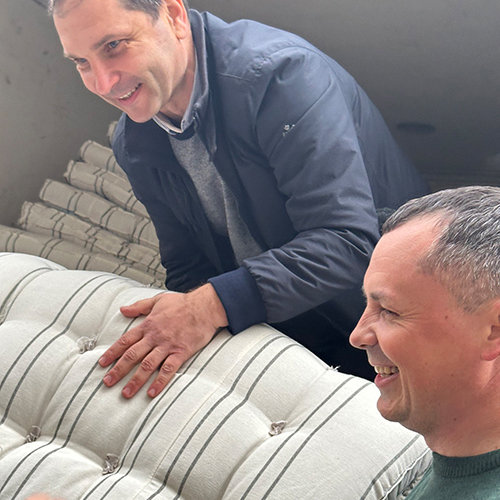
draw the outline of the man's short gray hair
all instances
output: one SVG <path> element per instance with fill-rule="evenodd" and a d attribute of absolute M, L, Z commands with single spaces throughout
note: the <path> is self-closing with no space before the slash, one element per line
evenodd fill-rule
<path fill-rule="evenodd" d="M 154 20 L 158 20 L 160 8 L 164 0 L 120 0 L 125 9 L 142 11 L 150 15 Z M 57 11 L 58 7 L 62 6 L 62 4 L 67 0 L 47 0 L 47 5 L 48 11 L 50 15 L 54 15 Z M 182 0 L 186 10 L 189 10 L 187 0 Z"/>
<path fill-rule="evenodd" d="M 472 186 L 440 191 L 408 202 L 398 209 L 385 223 L 382 229 L 383 235 L 408 222 L 421 217 L 435 216 L 439 234 L 427 253 L 419 263 L 422 272 L 435 278 L 455 297 L 459 306 L 467 312 L 472 313 L 485 302 L 500 297 L 500 188 L 494 187 Z"/>

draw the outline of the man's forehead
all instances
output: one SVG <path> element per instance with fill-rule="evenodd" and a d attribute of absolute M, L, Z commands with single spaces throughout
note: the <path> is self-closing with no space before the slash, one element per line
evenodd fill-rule
<path fill-rule="evenodd" d="M 443 218 L 436 214 L 432 214 L 416 218 L 403 223 L 392 230 L 384 234 L 381 238 L 375 249 L 379 253 L 389 253 L 393 250 L 413 255 L 427 251 L 440 235 L 443 227 Z"/>
<path fill-rule="evenodd" d="M 125 16 L 117 15 L 117 8 L 121 8 L 120 0 L 65 0 L 65 5 L 62 11 L 63 15 L 54 14 L 54 23 L 63 47 L 65 58 L 82 57 L 83 53 L 97 50 L 103 45 L 111 40 L 120 38 L 129 34 L 131 28 L 134 24 Z"/>
<path fill-rule="evenodd" d="M 64 17 L 72 10 L 80 5 L 84 0 L 54 0 L 53 5 L 53 15 L 59 17 Z"/>
<path fill-rule="evenodd" d="M 53 9 L 53 15 L 62 18 L 66 17 L 70 13 L 76 8 L 80 6 L 84 3 L 86 4 L 89 3 L 89 0 L 54 0 Z M 99 5 L 96 6 L 96 8 L 101 7 L 106 3 L 112 3 L 118 5 L 116 6 L 124 7 L 122 0 L 99 0 Z"/>
<path fill-rule="evenodd" d="M 365 292 L 373 300 L 389 299 L 394 293 L 400 293 L 402 289 L 406 290 L 408 284 L 420 278 L 422 274 L 420 266 L 421 259 L 425 256 L 438 236 L 439 231 L 434 218 L 412 220 L 383 235 L 379 242 L 376 246 L 366 273 L 364 282 Z"/>

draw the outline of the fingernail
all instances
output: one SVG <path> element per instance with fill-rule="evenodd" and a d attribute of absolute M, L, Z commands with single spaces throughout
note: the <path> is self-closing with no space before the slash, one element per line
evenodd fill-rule
<path fill-rule="evenodd" d="M 107 362 L 107 358 L 104 356 L 102 356 L 99 360 L 99 364 L 102 366 L 106 366 Z"/>
<path fill-rule="evenodd" d="M 110 384 L 111 386 L 112 381 L 112 377 L 110 375 L 106 375 L 103 379 L 104 384 L 109 386 Z"/>
<path fill-rule="evenodd" d="M 122 391 L 123 396 L 127 398 L 131 396 L 132 392 L 132 391 L 129 387 L 125 387 L 127 388 L 124 388 L 123 393 Z"/>
<path fill-rule="evenodd" d="M 155 397 L 157 393 L 156 389 L 152 388 L 148 390 L 148 395 L 152 398 L 154 398 Z"/>

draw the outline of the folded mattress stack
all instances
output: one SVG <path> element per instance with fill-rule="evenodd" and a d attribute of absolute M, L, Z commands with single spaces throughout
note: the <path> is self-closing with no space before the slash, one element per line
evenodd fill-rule
<path fill-rule="evenodd" d="M 156 234 L 151 221 L 143 205 L 136 199 L 126 176 L 116 162 L 111 149 L 93 141 L 86 141 L 81 147 L 76 160 L 71 160 L 64 175 L 66 182 L 47 179 L 41 189 L 38 202 L 24 202 L 16 229 L 0 225 L 0 251 L 28 253 L 49 259 L 71 269 L 94 270 L 110 272 L 129 277 L 147 285 L 162 287 L 165 280 L 165 271 L 161 265 Z M 110 135 L 114 127 L 114 122 L 110 127 Z"/>

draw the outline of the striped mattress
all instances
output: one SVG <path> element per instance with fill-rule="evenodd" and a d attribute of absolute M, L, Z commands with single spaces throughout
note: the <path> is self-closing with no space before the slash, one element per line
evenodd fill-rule
<path fill-rule="evenodd" d="M 257 325 L 233 337 L 223 330 L 208 346 L 188 361 L 163 393 L 152 401 L 143 390 L 130 401 L 120 396 L 124 382 L 110 389 L 101 384 L 105 370 L 97 363 L 100 356 L 115 339 L 137 323 L 119 314 L 119 306 L 166 291 L 148 287 L 125 277 L 98 271 L 70 270 L 40 257 L 18 253 L 0 253 L 0 500 L 23 500 L 32 494 L 42 492 L 61 499 L 157 500 L 264 500 L 374 500 L 403 498 L 428 465 L 431 457 L 421 437 L 381 418 L 376 409 L 378 392 L 372 383 L 333 370 L 304 348 L 267 325 Z"/>

